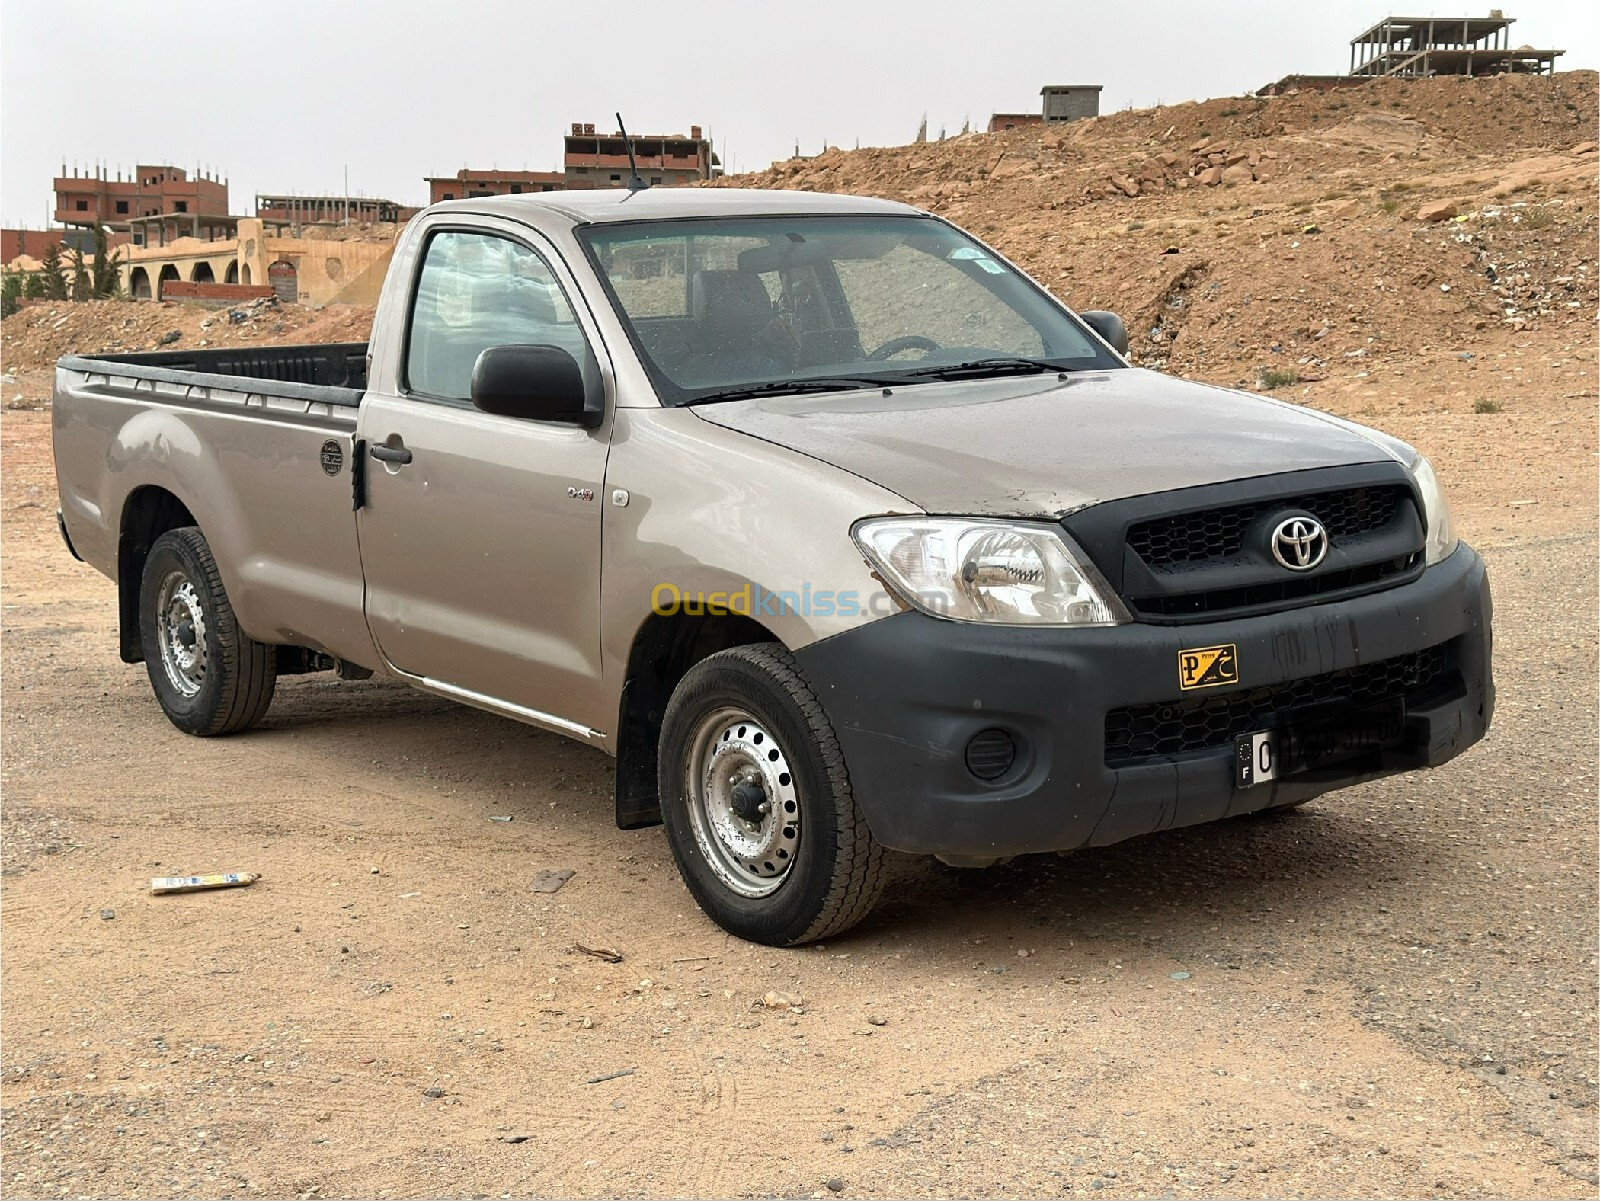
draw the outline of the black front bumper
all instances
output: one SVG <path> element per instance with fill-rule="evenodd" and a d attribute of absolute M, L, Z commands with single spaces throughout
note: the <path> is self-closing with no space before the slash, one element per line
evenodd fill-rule
<path fill-rule="evenodd" d="M 903 612 L 804 648 L 797 656 L 829 714 L 844 752 L 856 797 L 878 841 L 901 851 L 984 857 L 1072 849 L 1288 804 L 1367 779 L 1442 764 L 1484 736 L 1492 716 L 1491 603 L 1483 561 L 1467 546 L 1406 585 L 1370 595 L 1269 615 L 1200 624 L 1123 626 L 1075 630 L 977 625 Z M 1424 686 L 1405 696 L 1405 736 L 1399 744 L 1251 788 L 1236 788 L 1233 736 L 1222 718 L 1211 746 L 1158 753 L 1108 747 L 1107 714 L 1168 712 L 1231 696 L 1254 723 L 1263 698 L 1320 699 L 1356 679 L 1371 680 L 1374 666 L 1425 652 L 1437 669 Z M 1224 644 L 1237 646 L 1238 683 L 1185 693 L 1179 689 L 1179 652 Z M 1018 749 L 1011 767 L 993 781 L 982 780 L 968 767 L 968 745 L 976 734 L 1004 730 Z"/>

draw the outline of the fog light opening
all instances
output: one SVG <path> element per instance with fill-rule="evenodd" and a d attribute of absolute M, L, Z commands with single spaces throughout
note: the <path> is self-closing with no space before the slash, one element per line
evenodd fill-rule
<path fill-rule="evenodd" d="M 968 770 L 975 778 L 987 782 L 998 780 L 1010 771 L 1017 757 L 1017 746 L 1011 734 L 1005 730 L 991 727 L 978 732 L 968 742 L 965 752 L 965 762 Z"/>

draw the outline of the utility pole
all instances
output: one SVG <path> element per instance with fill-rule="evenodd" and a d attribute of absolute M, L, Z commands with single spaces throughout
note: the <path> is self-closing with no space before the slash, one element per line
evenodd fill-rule
<path fill-rule="evenodd" d="M 348 226 L 349 222 L 349 194 L 348 171 L 347 163 L 344 167 L 344 197 L 343 204 L 344 208 L 342 225 Z"/>

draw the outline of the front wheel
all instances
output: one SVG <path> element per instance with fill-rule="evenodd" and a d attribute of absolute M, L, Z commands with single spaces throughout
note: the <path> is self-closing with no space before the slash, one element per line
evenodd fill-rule
<path fill-rule="evenodd" d="M 777 946 L 797 945 L 845 931 L 866 916 L 882 888 L 884 857 L 854 799 L 839 744 L 822 708 L 791 655 L 778 644 L 756 644 L 724 650 L 699 662 L 680 681 L 669 702 L 660 738 L 659 788 L 668 839 L 683 878 L 703 911 L 723 929 L 750 941 Z"/>
<path fill-rule="evenodd" d="M 169 720 L 182 731 L 201 737 L 234 733 L 260 722 L 272 701 L 276 678 L 275 648 L 252 640 L 240 630 L 209 546 L 197 528 L 183 527 L 164 533 L 153 544 L 145 564 L 140 591 L 140 630 L 143 653 L 154 694 Z"/>

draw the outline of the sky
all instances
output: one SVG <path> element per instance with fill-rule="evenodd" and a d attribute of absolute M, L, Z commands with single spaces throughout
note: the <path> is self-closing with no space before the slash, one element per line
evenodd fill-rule
<path fill-rule="evenodd" d="M 349 191 L 417 205 L 426 201 L 425 176 L 471 167 L 559 169 L 562 135 L 575 120 L 609 131 L 619 110 L 633 133 L 709 132 L 726 167 L 749 172 L 794 152 L 908 143 L 926 113 L 931 134 L 984 125 L 992 111 L 1033 111 L 1044 83 L 1102 83 L 1101 111 L 1244 93 L 1289 73 L 1345 72 L 1351 38 L 1392 11 L 1384 0 L 1100 0 L 789 0 L 594 0 L 553 4 L 538 0 L 406 0 L 249 4 L 234 0 L 6 0 L 0 6 L 0 224 L 40 228 L 48 224 L 52 178 L 62 165 L 128 171 L 137 163 L 200 166 L 229 180 L 232 211 L 249 213 L 256 193 L 334 194 Z M 1583 0 L 1500 0 L 1514 23 L 1513 43 L 1566 49 L 1562 70 L 1600 67 L 1600 16 Z M 1487 3 L 1437 9 L 1400 3 L 1407 15 L 1485 15 Z"/>

